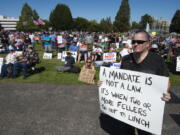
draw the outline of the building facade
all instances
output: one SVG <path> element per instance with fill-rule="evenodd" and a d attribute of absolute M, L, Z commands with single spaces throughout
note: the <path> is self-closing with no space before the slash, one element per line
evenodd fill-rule
<path fill-rule="evenodd" d="M 170 26 L 171 22 L 162 18 L 159 19 L 153 18 L 153 21 L 151 31 L 157 32 L 160 33 L 168 33 L 169 31 Z"/>
<path fill-rule="evenodd" d="M 5 30 L 16 30 L 16 28 L 17 22 L 20 20 L 17 18 L 4 16 L 0 15 L 0 23 L 1 27 Z"/>

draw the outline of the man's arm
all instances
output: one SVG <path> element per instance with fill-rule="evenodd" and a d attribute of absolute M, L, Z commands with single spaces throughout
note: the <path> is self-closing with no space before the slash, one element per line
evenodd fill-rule
<path fill-rule="evenodd" d="M 168 88 L 166 93 L 163 93 L 163 97 L 161 99 L 164 101 L 169 101 L 171 98 L 171 94 L 169 93 L 170 91 L 171 84 L 169 80 L 168 84 Z"/>

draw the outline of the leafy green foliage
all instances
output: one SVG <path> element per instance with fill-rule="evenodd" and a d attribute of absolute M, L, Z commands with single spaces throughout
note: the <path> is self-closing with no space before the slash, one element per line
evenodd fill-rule
<path fill-rule="evenodd" d="M 21 11 L 21 16 L 19 18 L 19 22 L 17 24 L 17 30 L 24 31 L 33 31 L 38 29 L 38 27 L 34 25 L 33 20 L 33 14 L 35 14 L 35 11 L 33 12 L 30 6 L 26 3 L 25 3 Z M 37 18 L 37 13 L 36 16 Z"/>
<path fill-rule="evenodd" d="M 51 13 L 49 19 L 51 25 L 53 29 L 54 30 L 58 31 L 61 30 L 68 30 L 72 29 L 73 21 L 70 9 L 69 8 L 69 7 L 63 4 L 57 4 L 57 5 L 53 11 Z"/>
<path fill-rule="evenodd" d="M 97 22 L 96 20 L 93 20 L 89 21 L 89 24 L 88 31 L 95 32 L 99 32 L 100 30 L 100 26 Z"/>
<path fill-rule="evenodd" d="M 173 32 L 180 33 L 180 10 L 177 10 L 172 19 L 170 27 L 170 32 Z"/>
<path fill-rule="evenodd" d="M 37 12 L 35 11 L 37 10 L 33 10 L 33 19 L 35 20 L 39 19 L 39 16 Z"/>
<path fill-rule="evenodd" d="M 128 0 L 122 0 L 122 2 L 118 12 L 117 12 L 114 23 L 115 30 L 121 32 L 127 32 L 130 28 L 130 8 Z"/>
<path fill-rule="evenodd" d="M 101 31 L 106 32 L 112 32 L 113 30 L 113 26 L 111 20 L 111 18 L 109 17 L 105 19 L 103 18 L 100 22 Z"/>
<path fill-rule="evenodd" d="M 142 29 L 145 29 L 148 22 L 150 26 L 151 29 L 152 27 L 153 19 L 150 15 L 146 14 L 145 15 L 141 17 L 140 26 L 141 24 L 140 28 Z"/>
<path fill-rule="evenodd" d="M 89 21 L 87 19 L 80 17 L 76 17 L 78 18 L 74 19 L 73 29 L 77 30 L 78 31 L 87 31 L 89 25 Z"/>
<path fill-rule="evenodd" d="M 140 29 L 141 25 L 137 22 L 133 21 L 135 22 L 132 22 L 131 30 L 132 29 Z"/>

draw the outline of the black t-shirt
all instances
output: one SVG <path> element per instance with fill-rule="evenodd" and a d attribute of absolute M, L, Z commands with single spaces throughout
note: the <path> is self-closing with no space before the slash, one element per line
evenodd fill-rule
<path fill-rule="evenodd" d="M 176 57 L 180 55 L 180 46 L 179 48 L 175 48 L 173 49 L 173 53 Z"/>
<path fill-rule="evenodd" d="M 136 63 L 132 53 L 124 57 L 123 56 L 121 67 L 121 69 L 125 69 L 129 70 L 142 72 L 147 73 L 163 76 L 167 76 L 168 77 L 169 75 L 166 65 L 163 59 L 160 55 L 150 52 L 149 52 L 147 56 L 145 58 L 141 63 Z"/>
<path fill-rule="evenodd" d="M 66 56 L 65 59 L 66 63 L 65 66 L 66 66 L 69 67 L 67 66 L 72 67 L 75 62 L 75 61 L 74 57 L 70 56 Z"/>

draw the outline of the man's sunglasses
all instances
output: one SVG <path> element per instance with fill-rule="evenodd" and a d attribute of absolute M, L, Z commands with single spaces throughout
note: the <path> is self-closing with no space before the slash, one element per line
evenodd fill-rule
<path fill-rule="evenodd" d="M 135 43 L 140 44 L 142 44 L 148 41 L 140 40 L 132 40 L 132 44 L 137 44 Z"/>

